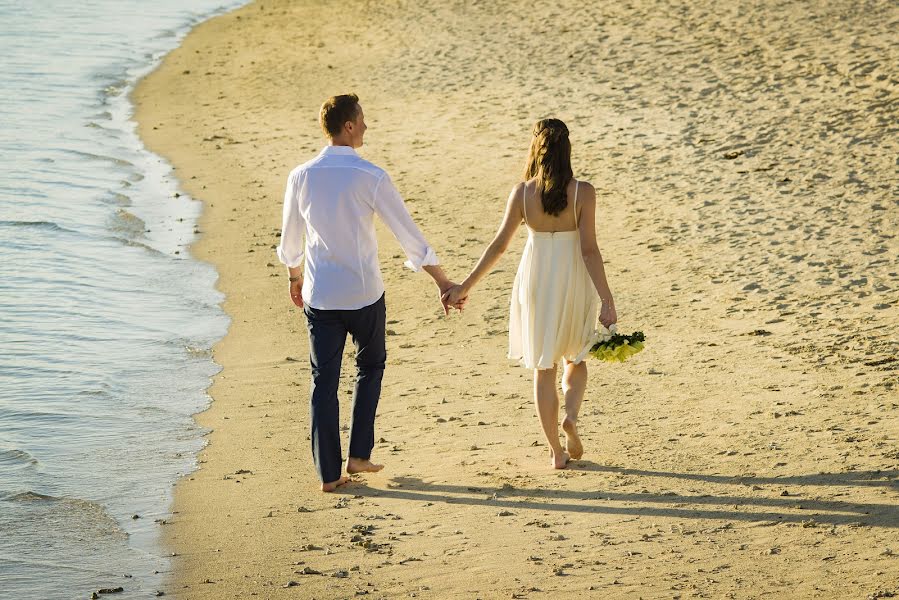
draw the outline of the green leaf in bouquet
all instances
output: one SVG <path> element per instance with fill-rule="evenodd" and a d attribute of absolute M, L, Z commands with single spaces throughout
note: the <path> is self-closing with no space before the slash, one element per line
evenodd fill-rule
<path fill-rule="evenodd" d="M 643 349 L 643 342 L 645 342 L 645 335 L 641 330 L 628 335 L 617 333 L 613 334 L 609 339 L 595 343 L 589 353 L 597 359 L 610 362 L 623 362 Z"/>

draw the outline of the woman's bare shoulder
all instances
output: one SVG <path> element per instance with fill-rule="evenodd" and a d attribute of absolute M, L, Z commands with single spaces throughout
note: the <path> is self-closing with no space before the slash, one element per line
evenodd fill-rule
<path fill-rule="evenodd" d="M 510 201 L 522 199 L 524 195 L 523 191 L 528 190 L 529 182 L 527 181 L 520 181 L 514 185 L 510 193 L 509 197 Z"/>
<path fill-rule="evenodd" d="M 595 189 L 593 185 L 588 181 L 582 180 L 577 180 L 577 192 L 579 201 L 586 201 L 591 199 L 595 199 Z"/>
<path fill-rule="evenodd" d="M 583 180 L 576 180 L 580 191 L 581 190 L 586 191 L 590 193 L 595 194 L 595 189 L 593 185 L 589 181 Z"/>

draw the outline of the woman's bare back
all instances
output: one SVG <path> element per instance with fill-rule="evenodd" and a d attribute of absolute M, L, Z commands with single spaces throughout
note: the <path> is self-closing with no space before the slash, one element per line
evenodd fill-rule
<path fill-rule="evenodd" d="M 541 232 L 549 232 L 572 231 L 577 228 L 576 224 L 579 220 L 573 211 L 581 209 L 574 200 L 576 190 L 579 186 L 577 181 L 573 177 L 566 187 L 567 204 L 557 217 L 544 212 L 541 195 L 537 187 L 535 178 L 524 182 L 524 199 L 525 203 L 522 217 L 531 229 Z"/>

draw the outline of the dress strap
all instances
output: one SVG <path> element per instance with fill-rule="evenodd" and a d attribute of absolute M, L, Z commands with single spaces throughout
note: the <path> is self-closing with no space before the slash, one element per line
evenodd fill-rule
<path fill-rule="evenodd" d="M 578 229 L 578 224 L 577 201 L 577 197 L 578 193 L 579 181 L 575 179 L 576 185 L 574 197 L 574 204 L 573 202 L 574 207 L 575 229 Z"/>
<path fill-rule="evenodd" d="M 522 206 L 524 218 L 525 225 L 529 227 L 527 219 L 526 208 L 526 204 L 527 194 L 526 196 L 527 188 L 527 183 L 525 180 L 523 187 L 523 206 Z"/>

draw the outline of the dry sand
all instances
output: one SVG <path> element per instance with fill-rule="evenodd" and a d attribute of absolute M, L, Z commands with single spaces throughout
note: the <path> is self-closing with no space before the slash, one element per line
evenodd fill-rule
<path fill-rule="evenodd" d="M 347 2 L 265 0 L 200 25 L 135 92 L 141 133 L 150 148 L 173 161 L 185 190 L 207 204 L 193 254 L 216 265 L 232 326 L 213 354 L 224 369 L 210 389 L 214 403 L 196 419 L 212 431 L 198 471 L 180 482 L 165 540 L 177 557 L 166 594 L 186 598 L 551 598 L 868 598 L 899 594 L 899 339 L 899 180 L 896 160 L 899 153 L 899 7 L 891 2 L 625 3 L 539 2 Z M 275 257 L 285 175 L 323 146 L 315 116 L 323 98 L 349 90 L 360 94 L 370 128 L 362 155 L 389 170 L 450 275 L 462 279 L 493 235 L 509 189 L 519 178 L 533 121 L 549 115 L 565 119 L 573 134 L 575 176 L 593 182 L 599 193 L 598 235 L 624 330 L 643 329 L 648 350 L 624 365 L 593 364 L 581 424 L 587 454 L 568 471 L 552 472 L 531 399 L 531 374 L 506 360 L 508 295 L 525 234 L 474 294 L 465 313 L 443 319 L 428 277 L 403 270 L 400 248 L 380 225 L 390 336 L 374 458 L 388 467 L 330 495 L 320 494 L 309 452 L 307 340 L 303 315 L 289 303 L 285 271 Z M 341 402 L 346 419 L 353 372 L 346 367 Z"/>

